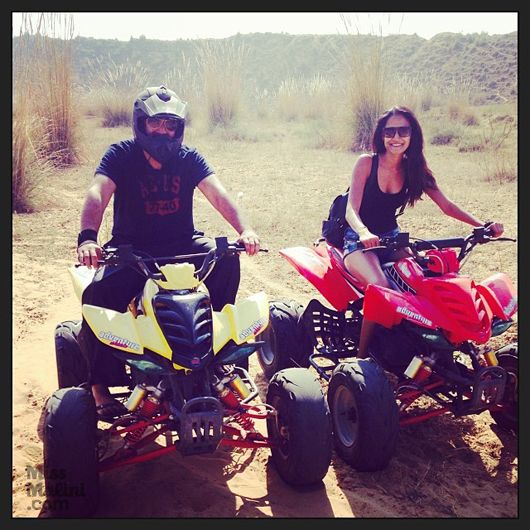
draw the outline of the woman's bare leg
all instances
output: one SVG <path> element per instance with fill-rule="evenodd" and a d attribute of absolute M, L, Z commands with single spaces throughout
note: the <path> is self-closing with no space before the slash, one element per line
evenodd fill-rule
<path fill-rule="evenodd" d="M 344 262 L 347 270 L 363 283 L 365 290 L 369 283 L 385 287 L 389 287 L 388 282 L 382 271 L 379 260 L 376 254 L 372 252 L 355 251 L 345 257 Z M 366 358 L 368 355 L 368 346 L 376 323 L 363 318 L 361 329 L 357 358 Z"/>

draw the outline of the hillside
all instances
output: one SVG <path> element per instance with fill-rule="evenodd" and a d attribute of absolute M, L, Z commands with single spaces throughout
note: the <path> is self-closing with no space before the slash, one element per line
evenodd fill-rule
<path fill-rule="evenodd" d="M 213 45 L 225 41 L 242 46 L 246 51 L 242 72 L 248 93 L 276 90 L 281 82 L 291 77 L 309 78 L 318 75 L 334 79 L 341 76 L 349 53 L 369 56 L 373 45 L 383 44 L 381 55 L 389 73 L 403 75 L 413 79 L 428 80 L 447 90 L 456 84 L 474 87 L 472 93 L 477 104 L 514 100 L 517 96 L 517 32 L 503 35 L 440 33 L 428 40 L 415 35 L 393 35 L 382 38 L 372 35 L 295 35 L 272 33 L 239 34 L 228 39 L 210 40 Z M 73 52 L 73 61 L 78 83 L 84 85 L 90 83 L 91 64 L 99 60 L 104 62 L 139 64 L 149 73 L 154 82 L 164 79 L 172 69 L 181 65 L 184 58 L 191 72 L 199 70 L 197 47 L 204 39 L 164 41 L 141 38 L 124 41 L 75 37 Z M 16 53 L 17 37 L 13 45 Z"/>

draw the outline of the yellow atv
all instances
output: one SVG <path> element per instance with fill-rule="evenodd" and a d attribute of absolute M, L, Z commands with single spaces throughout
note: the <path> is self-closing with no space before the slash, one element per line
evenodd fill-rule
<path fill-rule="evenodd" d="M 101 427 L 88 382 L 88 369 L 77 340 L 82 321 L 66 321 L 57 325 L 55 339 L 59 388 L 47 401 L 44 425 L 44 467 L 47 513 L 56 517 L 84 517 L 94 512 L 98 503 L 100 473 L 123 465 L 146 461 L 177 450 L 184 455 L 212 453 L 221 445 L 251 448 L 270 448 L 277 473 L 290 485 L 306 485 L 320 482 L 326 474 L 331 460 L 331 424 L 329 408 L 316 377 L 304 368 L 290 368 L 277 372 L 270 381 L 265 404 L 259 400 L 257 386 L 246 369 L 236 366 L 264 344 L 255 338 L 269 325 L 269 302 L 263 291 L 213 312 L 204 280 L 223 256 L 244 251 L 244 246 L 217 237 L 216 248 L 204 254 L 204 262 L 197 271 L 192 264 L 181 261 L 192 256 L 158 258 L 142 257 L 129 246 L 106 249 L 101 263 L 107 266 L 133 266 L 147 278 L 143 291 L 134 298 L 124 313 L 86 304 L 82 308 L 83 317 L 99 340 L 111 347 L 112 354 L 125 363 L 124 377 L 111 388 L 114 397 L 124 404 L 125 414 Z M 83 266 L 74 266 L 69 269 L 79 298 L 95 272 Z M 155 449 L 146 449 L 153 441 L 158 444 Z"/>

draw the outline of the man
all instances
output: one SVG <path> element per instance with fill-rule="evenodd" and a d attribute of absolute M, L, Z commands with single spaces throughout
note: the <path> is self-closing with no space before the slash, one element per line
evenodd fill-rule
<path fill-rule="evenodd" d="M 259 252 L 260 244 L 258 236 L 246 222 L 211 167 L 197 150 L 182 144 L 185 126 L 186 104 L 171 89 L 162 86 L 146 88 L 135 100 L 133 110 L 133 125 L 134 139 L 122 141 L 110 146 L 97 167 L 94 180 L 88 191 L 82 211 L 77 251 L 79 262 L 89 267 L 97 267 L 103 250 L 96 240 L 105 209 L 114 194 L 112 239 L 104 246 L 132 244 L 134 249 L 145 252 L 155 257 L 206 252 L 214 246 L 214 241 L 194 229 L 192 209 L 194 188 L 198 187 L 208 200 L 237 232 L 249 255 Z M 124 412 L 122 405 L 111 397 L 108 387 L 123 371 L 123 366 L 94 335 L 84 319 L 79 342 L 89 364 L 92 391 L 100 417 L 110 419 Z M 82 302 L 123 312 L 132 298 L 142 289 L 145 279 L 132 269 L 103 267 L 96 272 L 93 281 L 83 293 Z M 240 279 L 239 257 L 223 257 L 205 283 L 210 293 L 213 309 L 219 311 L 226 303 L 234 303 Z M 200 258 L 192 261 L 197 267 L 201 262 Z"/>

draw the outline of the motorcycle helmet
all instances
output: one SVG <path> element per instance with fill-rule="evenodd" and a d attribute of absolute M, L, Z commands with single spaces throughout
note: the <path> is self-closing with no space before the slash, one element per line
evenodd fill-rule
<path fill-rule="evenodd" d="M 133 110 L 133 128 L 134 136 L 143 149 L 159 162 L 163 164 L 179 151 L 183 138 L 187 103 L 180 99 L 175 92 L 164 86 L 158 87 L 149 87 L 140 93 L 134 103 Z M 147 134 L 145 123 L 146 119 L 155 116 L 161 118 L 175 118 L 182 121 L 182 126 L 172 138 L 164 134 Z"/>

